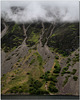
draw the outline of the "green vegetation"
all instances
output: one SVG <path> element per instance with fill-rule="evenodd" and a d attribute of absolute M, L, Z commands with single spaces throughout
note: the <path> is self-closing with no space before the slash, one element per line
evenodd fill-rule
<path fill-rule="evenodd" d="M 37 60 L 38 60 L 40 66 L 42 66 L 43 62 L 43 60 L 41 56 L 38 52 L 35 52 L 33 55 L 37 56 Z"/>
<path fill-rule="evenodd" d="M 71 59 L 69 58 L 68 58 L 66 63 L 70 63 Z"/>
<path fill-rule="evenodd" d="M 68 65 L 66 68 L 65 66 L 62 70 L 61 74 L 62 76 L 67 73 L 67 74 L 71 74 L 74 75 L 75 74 L 77 70 L 75 69 L 72 70 L 72 72 L 68 71 L 67 71 L 69 67 Z"/>
<path fill-rule="evenodd" d="M 70 76 L 71 75 L 67 76 L 66 75 L 64 82 L 63 81 L 63 86 L 65 86 L 68 81 L 68 80 Z"/>
<path fill-rule="evenodd" d="M 55 59 L 59 59 L 59 56 L 55 56 Z"/>
<path fill-rule="evenodd" d="M 37 43 L 38 43 L 39 37 L 38 33 L 36 33 L 32 32 L 31 35 L 26 42 L 26 44 L 30 47 Z"/>
<path fill-rule="evenodd" d="M 49 78 L 50 74 L 48 70 L 47 72 L 44 72 L 46 73 L 39 78 L 46 80 L 44 81 L 49 81 L 50 80 L 50 76 Z"/>
<path fill-rule="evenodd" d="M 20 27 L 19 25 L 15 24 L 13 26 L 12 24 L 8 31 L 6 35 L 1 39 L 1 43 L 2 49 L 6 52 L 12 51 L 13 50 L 19 46 L 22 42 L 24 40 L 23 31 Z"/>
<path fill-rule="evenodd" d="M 48 90 L 53 93 L 57 93 L 58 91 L 58 90 L 55 85 L 56 85 L 57 81 L 58 74 L 57 76 L 57 74 L 53 74 L 49 71 L 46 71 L 48 72 L 44 72 L 46 73 L 40 77 L 40 78 L 46 82 L 50 82 L 49 87 L 48 85 Z"/>
<path fill-rule="evenodd" d="M 70 62 L 69 64 L 68 62 L 67 67 L 71 66 Z"/>
<path fill-rule="evenodd" d="M 62 70 L 61 75 L 63 76 L 65 74 L 68 69 L 68 67 L 64 67 Z"/>
<path fill-rule="evenodd" d="M 77 81 L 78 77 L 77 76 L 73 76 L 74 81 Z"/>
<path fill-rule="evenodd" d="M 56 85 L 57 81 L 57 77 L 58 77 L 61 69 L 58 61 L 56 60 L 55 59 L 55 64 L 53 72 L 47 71 L 48 72 L 44 72 L 46 73 L 40 77 L 40 78 L 46 82 L 50 82 L 49 87 L 48 85 L 48 90 L 52 93 L 57 93 L 58 91 L 58 90 L 55 85 Z"/>
<path fill-rule="evenodd" d="M 42 84 L 39 80 L 35 80 L 32 78 L 29 79 L 29 85 L 30 83 L 29 88 L 29 93 L 32 95 L 41 95 L 48 94 L 48 93 L 45 89 L 45 91 L 41 89 Z"/>
<path fill-rule="evenodd" d="M 74 70 L 70 73 L 74 75 L 75 74 L 77 70 L 76 69 L 72 69 Z"/>
<path fill-rule="evenodd" d="M 75 54 L 75 57 L 71 58 L 70 59 L 68 55 L 69 55 L 78 48 L 79 41 L 78 40 L 78 23 L 71 23 L 56 25 L 54 32 L 50 37 L 48 41 L 48 45 L 52 52 L 57 52 L 55 58 L 55 60 L 53 66 L 49 66 L 53 68 L 49 71 L 45 72 L 45 70 L 43 67 L 45 63 L 46 65 L 47 59 L 51 58 L 49 55 L 45 61 L 44 60 L 37 50 L 37 45 L 39 42 L 40 35 L 42 34 L 42 27 L 41 25 L 37 23 L 38 24 L 31 24 L 27 32 L 26 46 L 27 45 L 29 49 L 27 50 L 29 51 L 28 54 L 25 52 L 26 53 L 24 57 L 18 59 L 17 63 L 11 64 L 14 65 L 10 68 L 12 69 L 13 67 L 13 70 L 12 70 L 6 74 L 5 73 L 2 77 L 2 94 L 10 94 L 8 93 L 17 94 L 22 94 L 37 95 L 41 95 L 54 94 L 58 92 L 58 88 L 56 86 L 58 79 L 57 79 L 60 74 L 61 68 L 63 66 L 60 66 L 59 61 L 61 64 L 61 60 L 65 57 L 62 57 L 58 54 L 60 54 L 66 57 L 67 56 L 68 56 L 66 64 L 67 64 L 62 70 L 61 74 L 62 76 L 65 74 L 69 76 L 66 76 L 64 81 L 62 85 L 65 86 L 68 81 L 69 78 L 72 74 L 74 81 L 77 81 L 78 77 L 76 76 L 74 76 L 77 70 L 75 69 L 74 69 L 71 71 L 68 70 L 71 65 L 72 61 L 75 63 L 78 61 L 79 61 L 79 54 Z M 25 37 L 23 36 L 24 34 L 22 28 L 21 30 L 22 25 L 12 24 L 12 26 L 10 26 L 8 31 L 6 35 L 2 38 L 2 49 L 6 52 L 10 52 L 14 50 L 20 45 L 21 45 Z M 41 40 L 44 47 L 44 45 L 50 33 L 48 30 L 50 25 L 50 23 L 45 25 L 45 31 Z M 17 57 L 19 54 L 17 49 L 16 54 Z M 12 58 L 10 57 L 9 57 L 5 60 L 9 60 Z M 15 53 L 10 56 L 15 56 Z M 45 55 L 47 56 L 47 52 Z"/>
<path fill-rule="evenodd" d="M 57 82 L 57 78 L 56 80 L 57 76 L 52 74 L 51 74 L 47 72 L 45 72 L 45 75 L 43 75 L 39 78 L 43 79 L 47 82 L 48 81 L 52 81 Z"/>
<path fill-rule="evenodd" d="M 69 55 L 79 47 L 79 23 L 67 23 L 67 24 L 56 26 L 56 31 L 55 29 L 54 34 L 55 34 L 57 35 L 53 35 L 49 38 L 48 45 L 50 48 L 54 48 L 53 51 L 55 50 L 55 52 L 57 52 L 63 55 L 64 56 L 68 56 Z M 74 26 L 74 27 L 71 26 L 75 25 Z"/>
<path fill-rule="evenodd" d="M 55 73 L 59 73 L 61 69 L 60 67 L 55 65 L 54 68 L 56 69 L 52 72 Z"/>
<path fill-rule="evenodd" d="M 14 94 L 18 93 L 20 94 L 21 93 L 27 93 L 28 92 L 27 85 L 26 84 L 28 83 L 25 83 L 21 85 L 17 85 L 13 87 L 9 90 L 6 92 L 11 93 L 16 93 Z"/>
<path fill-rule="evenodd" d="M 53 72 L 54 73 L 59 73 L 61 69 L 61 68 L 58 61 L 56 59 L 56 63 L 54 67 L 55 68 Z"/>
<path fill-rule="evenodd" d="M 67 73 L 68 74 L 72 73 L 69 71 L 68 71 L 70 64 L 68 63 L 66 67 L 63 68 L 61 74 L 62 76 Z"/>
<path fill-rule="evenodd" d="M 39 41 L 41 30 L 40 26 L 39 28 L 38 26 L 37 29 L 35 25 L 34 25 L 30 26 L 30 27 L 28 31 L 28 35 L 27 33 L 28 37 L 28 40 L 27 38 L 26 43 L 28 47 L 32 47 L 32 46 L 37 44 Z"/>
<path fill-rule="evenodd" d="M 53 93 L 57 93 L 58 91 L 58 90 L 55 86 L 54 82 L 50 82 L 49 87 L 48 86 L 49 91 Z"/>
<path fill-rule="evenodd" d="M 79 54 L 75 54 L 75 57 L 72 58 L 73 64 L 76 64 L 74 63 L 79 62 Z"/>
<path fill-rule="evenodd" d="M 47 38 L 45 37 L 41 40 L 42 42 L 42 46 L 44 46 L 46 42 Z"/>

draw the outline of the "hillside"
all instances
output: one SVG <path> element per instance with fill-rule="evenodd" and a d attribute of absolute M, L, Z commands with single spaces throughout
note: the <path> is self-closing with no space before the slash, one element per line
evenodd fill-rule
<path fill-rule="evenodd" d="M 5 22 L 2 18 L 1 30 L 2 32 L 1 45 L 2 51 L 1 49 L 2 55 L 2 67 L 1 71 L 2 75 L 2 86 L 1 84 L 2 90 L 2 94 L 17 94 L 36 95 L 79 95 L 79 24 L 78 22 L 72 23 L 55 23 L 39 22 L 31 23 L 19 24 L 12 22 Z"/>

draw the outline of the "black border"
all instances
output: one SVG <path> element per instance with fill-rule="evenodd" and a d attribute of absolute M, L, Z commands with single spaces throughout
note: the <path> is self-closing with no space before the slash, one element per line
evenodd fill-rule
<path fill-rule="evenodd" d="M 7 100 L 12 99 L 10 100 L 15 99 L 19 100 L 20 99 L 21 100 L 26 99 L 27 100 L 31 99 L 34 100 L 32 99 L 37 100 L 42 99 L 40 100 L 44 99 L 48 99 L 46 100 L 53 99 L 55 100 L 56 99 L 62 100 L 67 99 L 65 100 L 70 99 L 75 100 L 79 100 L 79 96 L 69 95 L 53 95 L 45 96 L 47 95 L 43 96 L 38 96 L 24 95 L 1 95 L 1 98 L 2 100 L 6 99 L 4 100 L 9 99 Z"/>

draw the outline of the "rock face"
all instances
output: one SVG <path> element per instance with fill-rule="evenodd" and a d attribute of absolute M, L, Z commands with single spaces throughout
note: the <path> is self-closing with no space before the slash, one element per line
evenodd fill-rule
<path fill-rule="evenodd" d="M 79 23 L 55 23 L 57 24 L 51 23 L 53 24 L 44 22 L 46 23 L 41 22 L 24 24 L 16 24 L 13 22 L 11 22 L 9 23 L 2 20 L 3 26 L 5 28 L 2 28 L 2 37 L 1 41 L 2 41 L 1 45 L 2 49 L 2 72 L 1 70 L 2 76 L 2 94 L 16 94 L 37 95 L 41 94 L 42 95 L 59 95 L 79 95 L 79 47 Z"/>

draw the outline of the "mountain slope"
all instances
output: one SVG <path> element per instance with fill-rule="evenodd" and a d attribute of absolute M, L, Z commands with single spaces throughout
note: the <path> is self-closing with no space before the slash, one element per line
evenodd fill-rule
<path fill-rule="evenodd" d="M 79 72 L 78 73 L 79 65 L 79 39 L 79 30 L 78 23 L 55 23 L 57 24 L 51 23 L 45 23 L 41 22 L 24 24 L 16 24 L 13 22 L 9 23 L 7 22 L 3 22 L 8 26 L 8 30 L 7 30 L 5 35 L 3 36 L 1 40 L 2 42 L 2 94 L 18 94 L 37 95 L 43 95 L 47 94 L 51 95 L 56 94 L 54 95 L 60 94 L 65 95 L 76 95 L 80 94 L 78 92 L 79 83 L 78 85 L 79 78 L 78 80 Z M 3 31 L 5 28 L 2 29 L 2 30 Z"/>

